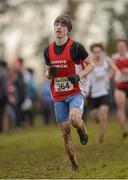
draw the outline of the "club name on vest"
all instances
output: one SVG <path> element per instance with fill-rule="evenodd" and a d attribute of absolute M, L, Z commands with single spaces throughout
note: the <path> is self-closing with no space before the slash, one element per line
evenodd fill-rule
<path fill-rule="evenodd" d="M 59 68 L 68 68 L 67 61 L 65 60 L 56 60 L 54 61 L 55 60 L 51 61 L 52 65 L 53 65 Z"/>

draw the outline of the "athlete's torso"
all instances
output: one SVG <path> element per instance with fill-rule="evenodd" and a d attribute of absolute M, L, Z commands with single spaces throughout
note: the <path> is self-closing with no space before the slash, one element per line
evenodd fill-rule
<path fill-rule="evenodd" d="M 59 69 L 56 74 L 54 78 L 51 83 L 51 90 L 54 102 L 55 101 L 61 100 L 63 99 L 70 95 L 73 95 L 81 92 L 80 82 L 79 84 L 74 85 L 68 80 L 67 76 L 68 76 L 80 73 L 83 69 L 83 62 L 82 60 L 79 64 L 75 64 L 71 57 L 70 53 L 70 49 L 72 44 L 74 41 L 70 39 L 67 43 L 62 53 L 58 55 L 56 53 L 55 55 L 54 47 L 54 43 L 51 43 L 49 46 L 49 57 L 51 64 L 57 67 L 59 67 Z"/>
<path fill-rule="evenodd" d="M 108 61 L 107 62 L 108 57 L 104 57 L 103 62 L 103 64 L 99 66 L 96 65 L 95 69 L 92 71 L 88 77 L 89 85 L 89 93 L 90 97 L 94 98 L 106 95 L 110 92 L 109 91 L 110 81 L 108 75 L 109 68 Z"/>
<path fill-rule="evenodd" d="M 115 63 L 118 68 L 119 70 L 120 68 L 121 74 L 121 80 L 120 81 L 115 83 L 116 87 L 122 88 L 126 88 L 124 87 L 128 88 L 128 74 L 123 72 L 123 70 L 122 72 L 123 68 L 128 68 L 128 53 L 125 55 L 127 56 L 122 58 L 118 53 L 113 56 L 115 61 Z"/>

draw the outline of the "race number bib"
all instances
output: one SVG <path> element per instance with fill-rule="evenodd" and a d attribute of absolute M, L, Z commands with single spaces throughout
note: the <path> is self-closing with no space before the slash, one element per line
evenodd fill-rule
<path fill-rule="evenodd" d="M 100 81 L 104 80 L 105 76 L 103 73 L 102 74 L 98 74 L 96 77 L 96 81 Z"/>
<path fill-rule="evenodd" d="M 54 81 L 54 87 L 56 92 L 58 92 L 61 91 L 59 92 L 69 91 L 73 89 L 74 88 L 72 83 L 65 77 L 61 78 L 55 78 Z"/>

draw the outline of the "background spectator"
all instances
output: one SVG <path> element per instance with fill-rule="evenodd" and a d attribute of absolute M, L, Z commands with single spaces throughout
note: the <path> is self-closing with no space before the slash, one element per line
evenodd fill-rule
<path fill-rule="evenodd" d="M 4 131 L 3 130 L 3 126 L 4 114 L 7 104 L 8 100 L 7 87 L 8 78 L 7 73 L 7 64 L 4 60 L 0 60 L 0 132 Z"/>
<path fill-rule="evenodd" d="M 52 121 L 55 122 L 55 117 L 54 113 L 53 102 L 51 97 L 50 88 L 50 84 L 49 80 L 45 79 L 42 85 L 41 90 L 41 105 L 42 117 L 45 124 L 49 124 L 51 120 Z"/>

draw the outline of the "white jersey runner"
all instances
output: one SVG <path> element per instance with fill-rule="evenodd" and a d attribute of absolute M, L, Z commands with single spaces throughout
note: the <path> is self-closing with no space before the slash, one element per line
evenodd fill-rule
<path fill-rule="evenodd" d="M 94 70 L 89 74 L 87 78 L 88 80 L 88 91 L 90 92 L 88 92 L 90 97 L 94 98 L 106 95 L 108 95 L 110 87 L 110 81 L 108 76 L 109 66 L 108 61 L 108 57 L 104 57 L 103 62 L 104 63 L 100 66 L 96 66 Z"/>

